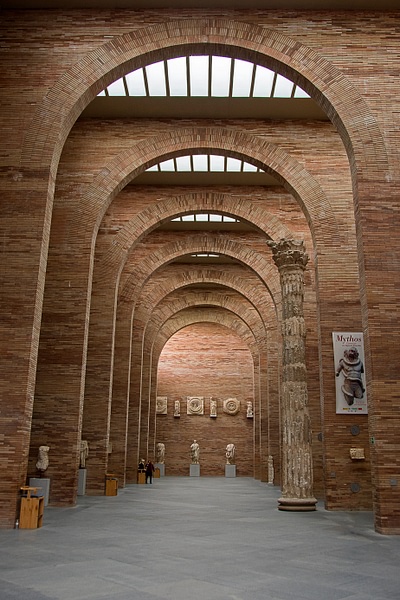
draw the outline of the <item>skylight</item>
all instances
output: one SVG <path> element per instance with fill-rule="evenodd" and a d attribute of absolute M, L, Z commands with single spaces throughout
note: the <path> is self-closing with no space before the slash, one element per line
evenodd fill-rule
<path fill-rule="evenodd" d="M 210 213 L 196 213 L 192 214 L 184 215 L 171 219 L 172 222 L 209 222 L 240 223 L 240 220 L 229 216 L 225 215 Z"/>
<path fill-rule="evenodd" d="M 180 57 L 157 62 L 136 70 L 119 79 L 108 86 L 99 96 L 166 97 L 214 97 L 267 98 L 271 97 L 280 98 L 310 98 L 307 93 L 288 79 L 267 68 L 248 61 L 219 56 L 198 55 Z"/>
<path fill-rule="evenodd" d="M 158 163 L 147 169 L 147 172 L 233 172 L 264 172 L 263 170 L 249 163 L 235 158 L 216 155 L 197 154 L 184 156 L 171 159 Z"/>

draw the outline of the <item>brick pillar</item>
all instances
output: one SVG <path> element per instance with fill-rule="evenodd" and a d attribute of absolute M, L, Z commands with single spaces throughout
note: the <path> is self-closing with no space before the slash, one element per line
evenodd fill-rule
<path fill-rule="evenodd" d="M 307 372 L 305 361 L 305 326 L 303 314 L 304 272 L 308 258 L 302 241 L 284 239 L 277 243 L 272 241 L 267 242 L 272 249 L 274 261 L 280 273 L 282 296 L 283 375 L 281 405 L 281 417 L 283 429 L 282 452 L 282 496 L 278 501 L 280 510 L 291 511 L 312 511 L 316 509 L 316 500 L 313 496 L 313 480 L 310 418 L 308 410 Z"/>

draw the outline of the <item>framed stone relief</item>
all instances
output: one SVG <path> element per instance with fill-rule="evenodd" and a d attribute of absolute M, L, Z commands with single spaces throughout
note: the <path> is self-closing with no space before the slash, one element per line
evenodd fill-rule
<path fill-rule="evenodd" d="M 187 400 L 187 414 L 190 415 L 203 415 L 204 413 L 204 397 L 189 397 L 188 395 Z"/>
<path fill-rule="evenodd" d="M 156 414 L 167 414 L 167 397 L 165 396 L 158 396 L 156 400 Z"/>

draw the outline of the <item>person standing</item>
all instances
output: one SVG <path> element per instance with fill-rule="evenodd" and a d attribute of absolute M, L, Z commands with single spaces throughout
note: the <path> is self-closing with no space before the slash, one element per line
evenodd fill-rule
<path fill-rule="evenodd" d="M 146 465 L 146 471 L 145 469 L 146 475 L 146 484 L 148 483 L 148 479 L 151 485 L 152 484 L 153 474 L 155 470 L 155 468 L 152 462 L 149 460 Z"/>

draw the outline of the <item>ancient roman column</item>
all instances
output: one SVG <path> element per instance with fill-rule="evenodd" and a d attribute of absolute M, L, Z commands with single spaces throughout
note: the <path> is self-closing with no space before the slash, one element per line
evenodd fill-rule
<path fill-rule="evenodd" d="M 280 510 L 293 511 L 311 511 L 316 509 L 316 500 L 313 496 L 313 483 L 311 429 L 308 407 L 308 398 L 305 356 L 305 339 L 306 333 L 303 312 L 304 282 L 304 273 L 308 260 L 303 241 L 284 239 L 278 242 L 267 241 L 272 250 L 274 261 L 279 271 L 281 284 L 282 298 L 283 377 L 281 399 L 282 447 L 282 496 L 278 501 Z"/>

